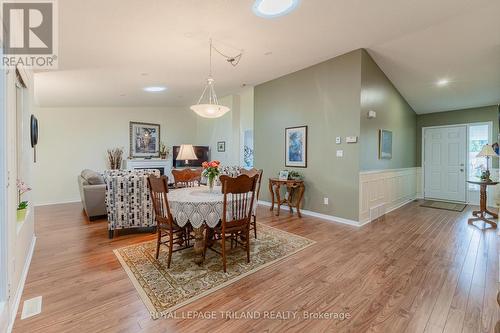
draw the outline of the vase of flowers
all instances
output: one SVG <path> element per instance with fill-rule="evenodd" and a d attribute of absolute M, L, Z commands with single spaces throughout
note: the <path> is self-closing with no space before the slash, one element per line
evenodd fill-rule
<path fill-rule="evenodd" d="M 28 209 L 29 203 L 28 201 L 22 201 L 22 195 L 26 193 L 32 189 L 26 185 L 23 181 L 18 179 L 16 183 L 18 191 L 18 198 L 17 217 L 17 221 L 20 222 L 24 221 Z"/>
<path fill-rule="evenodd" d="M 208 184 L 210 192 L 214 191 L 213 190 L 215 179 L 219 176 L 220 172 L 219 168 L 220 162 L 216 160 L 209 162 L 204 162 L 202 163 L 203 171 L 203 176 L 208 178 Z"/>

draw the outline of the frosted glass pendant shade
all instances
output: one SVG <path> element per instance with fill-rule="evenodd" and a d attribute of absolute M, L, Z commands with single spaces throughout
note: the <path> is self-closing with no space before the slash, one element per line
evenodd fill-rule
<path fill-rule="evenodd" d="M 228 107 L 222 105 L 212 104 L 196 104 L 198 105 L 193 105 L 189 108 L 193 111 L 200 116 L 206 118 L 217 118 L 222 116 L 230 110 Z"/>

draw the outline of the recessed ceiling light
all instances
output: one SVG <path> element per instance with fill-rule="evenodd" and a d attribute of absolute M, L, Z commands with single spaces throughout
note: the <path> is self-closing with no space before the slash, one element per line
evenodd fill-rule
<path fill-rule="evenodd" d="M 147 92 L 161 92 L 166 90 L 167 88 L 163 86 L 148 86 L 150 87 L 145 87 L 143 90 Z"/>
<path fill-rule="evenodd" d="M 252 8 L 254 13 L 258 16 L 266 18 L 273 18 L 289 14 L 292 11 L 298 6 L 300 0 L 256 0 Z"/>
<path fill-rule="evenodd" d="M 450 81 L 447 79 L 441 79 L 437 81 L 436 84 L 436 85 L 440 86 L 444 86 L 448 84 L 449 84 Z"/>

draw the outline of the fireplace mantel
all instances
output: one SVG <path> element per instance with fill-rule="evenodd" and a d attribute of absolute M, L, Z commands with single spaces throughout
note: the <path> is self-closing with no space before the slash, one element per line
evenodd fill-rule
<path fill-rule="evenodd" d="M 173 162 L 166 159 L 128 159 L 124 161 L 124 165 L 125 169 L 129 170 L 140 169 L 158 169 L 163 170 L 163 174 L 165 174 L 169 179 L 169 180 L 173 179 L 171 173 L 172 168 L 171 163 Z"/>

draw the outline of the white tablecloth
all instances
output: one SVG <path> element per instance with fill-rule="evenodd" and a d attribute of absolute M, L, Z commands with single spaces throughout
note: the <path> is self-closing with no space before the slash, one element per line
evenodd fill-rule
<path fill-rule="evenodd" d="M 207 186 L 200 186 L 198 187 L 191 187 L 172 190 L 168 191 L 168 200 L 171 212 L 174 218 L 179 226 L 184 226 L 189 222 L 195 228 L 201 227 L 205 223 L 212 228 L 216 226 L 222 218 L 223 210 L 223 196 L 220 186 L 215 186 L 211 193 Z"/>

